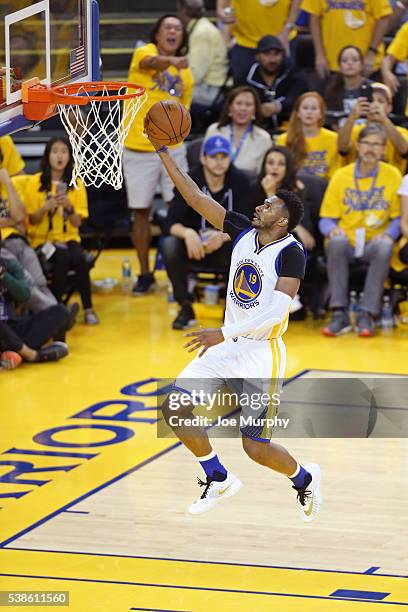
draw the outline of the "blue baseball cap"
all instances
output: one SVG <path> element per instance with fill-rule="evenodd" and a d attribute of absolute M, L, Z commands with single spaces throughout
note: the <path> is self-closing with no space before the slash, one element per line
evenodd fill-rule
<path fill-rule="evenodd" d="M 212 156 L 219 153 L 223 153 L 230 156 L 231 152 L 230 145 L 229 141 L 224 137 L 220 135 L 215 135 L 210 137 L 204 142 L 203 151 L 204 155 Z"/>

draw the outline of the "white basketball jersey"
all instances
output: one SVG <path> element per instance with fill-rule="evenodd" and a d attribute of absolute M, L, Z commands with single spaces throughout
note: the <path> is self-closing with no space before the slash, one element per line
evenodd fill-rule
<path fill-rule="evenodd" d="M 279 254 L 287 247 L 293 243 L 299 244 L 303 251 L 302 245 L 290 234 L 283 238 L 261 247 L 259 243 L 257 229 L 251 228 L 237 238 L 232 253 L 226 302 L 225 325 L 242 321 L 254 315 L 270 306 L 275 288 L 279 275 Z M 287 328 L 289 315 L 289 311 L 282 322 L 270 329 L 267 337 L 272 339 L 283 335 Z M 245 336 L 250 338 L 251 334 Z"/>

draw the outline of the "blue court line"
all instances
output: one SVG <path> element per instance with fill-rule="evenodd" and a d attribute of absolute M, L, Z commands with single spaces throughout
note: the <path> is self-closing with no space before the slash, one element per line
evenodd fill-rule
<path fill-rule="evenodd" d="M 85 515 L 90 513 L 89 511 L 85 511 L 71 510 L 65 510 L 61 512 L 68 513 L 85 514 Z"/>
<path fill-rule="evenodd" d="M 5 546 L 48 521 L 67 509 L 109 486 L 130 474 L 131 474 L 166 454 L 172 450 L 182 445 L 180 441 L 175 443 L 166 449 L 157 453 L 121 474 L 91 490 L 41 519 L 28 527 L 0 543 L 0 549 L 5 547 Z M 302 371 L 284 381 L 284 385 L 288 384 L 294 380 L 306 374 L 309 370 L 302 370 Z M 240 409 L 236 409 L 224 416 L 227 418 L 238 412 Z M 210 429 L 212 426 L 205 429 Z"/>
<path fill-rule="evenodd" d="M 329 596 L 332 596 L 344 598 L 349 599 L 354 598 L 377 601 L 382 601 L 392 593 L 388 592 L 380 592 L 368 591 L 344 589 L 338 589 Z"/>
<path fill-rule="evenodd" d="M 242 563 L 237 562 L 215 561 L 160 557 L 156 557 L 137 555 L 120 555 L 112 553 L 105 553 L 81 552 L 45 549 L 32 549 L 13 547 L 8 547 L 4 550 L 10 550 L 26 552 L 60 554 L 83 555 L 88 556 L 120 558 L 173 562 L 202 564 L 239 567 L 244 567 L 264 569 L 272 569 L 296 571 L 302 571 L 340 574 L 351 575 L 364 575 L 378 577 L 403 578 L 407 579 L 408 575 L 378 574 L 380 573 L 373 574 L 365 572 L 312 568 L 286 566 L 282 566 Z"/>
<path fill-rule="evenodd" d="M 128 475 L 140 469 L 153 461 L 166 454 L 175 448 L 181 446 L 181 442 L 178 442 L 159 452 L 119 475 L 91 490 L 70 502 L 69 502 L 62 507 L 46 516 L 28 527 L 0 543 L 0 548 L 3 548 L 10 543 L 48 521 L 64 511 L 103 489 L 118 481 Z"/>
<path fill-rule="evenodd" d="M 237 589 L 228 589 L 212 587 L 204 587 L 181 585 L 174 585 L 150 583 L 144 583 L 125 581 L 114 581 L 97 579 L 72 578 L 53 576 L 43 576 L 31 575 L 9 574 L 1 573 L 0 576 L 9 577 L 48 580 L 57 580 L 62 581 L 113 584 L 144 587 L 178 589 L 198 591 L 205 591 L 225 593 L 232 593 L 269 596 L 282 597 L 291 597 L 305 599 L 310 599 L 327 600 L 331 601 L 336 600 L 345 602 L 349 601 L 382 605 L 391 605 L 408 606 L 408 602 L 382 601 L 376 601 L 352 598 L 326 596 L 308 595 L 293 593 L 267 592 Z"/>
<path fill-rule="evenodd" d="M 381 568 L 378 566 L 373 566 L 369 568 L 364 572 L 363 573 L 367 575 L 376 573 L 377 570 Z"/>

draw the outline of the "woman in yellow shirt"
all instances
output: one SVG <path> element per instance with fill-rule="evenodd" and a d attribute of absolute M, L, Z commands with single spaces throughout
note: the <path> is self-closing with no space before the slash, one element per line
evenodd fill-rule
<path fill-rule="evenodd" d="M 31 176 L 25 182 L 21 195 L 28 214 L 29 223 L 28 234 L 33 248 L 42 246 L 42 251 L 52 261 L 53 269 L 51 289 L 59 302 L 65 288 L 69 269 L 74 269 L 76 273 L 77 286 L 85 313 L 85 324 L 94 325 L 100 322 L 92 307 L 91 286 L 88 265 L 80 242 L 79 227 L 83 218 L 88 216 L 87 195 L 84 185 L 78 182 L 78 189 L 68 186 L 71 180 L 73 163 L 71 147 L 67 139 L 59 137 L 50 140 L 47 145 L 41 163 L 41 172 Z"/>
<path fill-rule="evenodd" d="M 317 92 L 307 92 L 297 99 L 290 117 L 287 132 L 280 135 L 277 139 L 277 145 L 287 146 L 293 155 L 296 167 L 308 173 L 328 180 L 340 165 L 340 159 L 337 149 L 337 134 L 323 127 L 325 119 L 326 107 L 324 100 Z"/>

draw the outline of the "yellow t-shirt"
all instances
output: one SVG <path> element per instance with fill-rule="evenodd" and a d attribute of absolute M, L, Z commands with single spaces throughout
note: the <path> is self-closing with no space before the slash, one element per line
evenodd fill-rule
<path fill-rule="evenodd" d="M 28 237 L 31 245 L 34 248 L 48 241 L 53 242 L 64 242 L 73 241 L 80 242 L 79 229 L 71 224 L 69 216 L 64 222 L 63 210 L 59 209 L 53 214 L 51 228 L 48 215 L 45 215 L 40 223 L 36 225 L 31 224 L 28 219 Z M 40 173 L 28 176 L 26 181 L 17 183 L 16 188 L 25 206 L 28 215 L 33 214 L 44 205 L 47 196 L 46 192 L 40 190 Z M 74 188 L 68 190 L 67 195 L 76 213 L 79 214 L 85 219 L 88 215 L 87 193 L 84 185 L 78 181 L 79 186 L 78 190 Z M 53 184 L 50 193 L 55 195 L 57 185 Z"/>
<path fill-rule="evenodd" d="M 5 136 L 0 138 L 0 147 L 2 152 L 3 158 L 2 167 L 6 169 L 10 176 L 17 174 L 23 170 L 25 166 L 25 164 L 13 142 L 12 138 L 9 136 Z"/>
<path fill-rule="evenodd" d="M 9 236 L 13 234 L 17 234 L 21 233 L 16 227 L 13 226 L 1 227 L 1 235 L 3 240 L 6 240 Z M 3 206 L 5 205 L 6 208 L 9 208 L 9 195 L 7 189 L 4 184 L 0 184 L 0 196 L 3 201 Z M 21 175 L 12 178 L 12 183 L 18 194 L 19 194 L 19 191 L 17 187 L 18 180 L 20 183 L 26 179 L 28 175 Z"/>
<path fill-rule="evenodd" d="M 366 228 L 366 241 L 370 240 L 375 236 L 384 232 L 388 225 L 390 220 L 400 216 L 400 199 L 397 192 L 401 183 L 402 176 L 398 169 L 384 162 L 380 162 L 377 178 L 373 187 L 373 176 L 354 180 L 355 164 L 350 164 L 338 170 L 331 180 L 325 193 L 320 212 L 320 217 L 339 219 L 338 227 L 345 231 L 352 245 L 355 246 L 355 230 L 359 228 Z"/>
<path fill-rule="evenodd" d="M 258 0 L 232 0 L 231 4 L 235 11 L 236 23 L 231 30 L 238 44 L 250 48 L 255 48 L 260 38 L 268 34 L 275 35 L 281 32 L 287 20 L 291 4 L 290 0 L 278 0 L 274 5 L 268 6 L 264 5 Z"/>
<path fill-rule="evenodd" d="M 306 144 L 307 156 L 302 165 L 302 169 L 308 173 L 322 178 L 328 180 L 341 165 L 341 159 L 337 150 L 337 134 L 334 132 L 325 128 L 321 128 L 318 135 L 314 137 L 306 137 Z M 286 146 L 287 138 L 287 133 L 282 133 L 277 139 L 276 143 L 282 146 Z"/>
<path fill-rule="evenodd" d="M 405 174 L 407 163 L 407 159 L 401 156 L 390 140 L 391 139 L 387 139 L 384 161 L 398 168 L 402 174 Z M 347 159 L 347 163 L 351 163 L 355 161 L 357 155 L 356 146 L 359 134 L 365 126 L 364 124 L 353 125 L 351 136 L 351 148 L 346 157 Z M 397 131 L 408 141 L 408 130 L 400 126 L 396 126 Z"/>
<path fill-rule="evenodd" d="M 387 48 L 386 53 L 393 56 L 400 62 L 405 62 L 408 58 L 408 21 L 402 25 L 402 26 L 398 31 L 395 37 L 391 43 Z M 408 115 L 408 99 L 405 114 Z"/>
<path fill-rule="evenodd" d="M 372 36 L 376 21 L 392 13 L 392 9 L 388 0 L 303 0 L 300 8 L 311 14 L 321 17 L 321 23 L 322 41 L 331 71 L 339 71 L 337 60 L 340 50 L 347 45 L 353 45 L 359 48 L 364 55 L 366 53 L 371 43 Z M 384 46 L 381 42 L 378 48 L 373 69 L 377 70 L 380 66 L 384 53 Z"/>
<path fill-rule="evenodd" d="M 133 150 L 151 152 L 155 150 L 143 133 L 143 126 L 144 118 L 150 108 L 157 102 L 171 99 L 181 103 L 188 108 L 190 107 L 193 87 L 193 78 L 190 68 L 178 70 L 173 65 L 163 71 L 139 69 L 141 60 L 148 56 L 158 56 L 158 50 L 156 45 L 150 43 L 136 49 L 133 55 L 129 71 L 128 82 L 145 87 L 148 98 L 138 112 L 125 141 L 125 147 Z"/>

